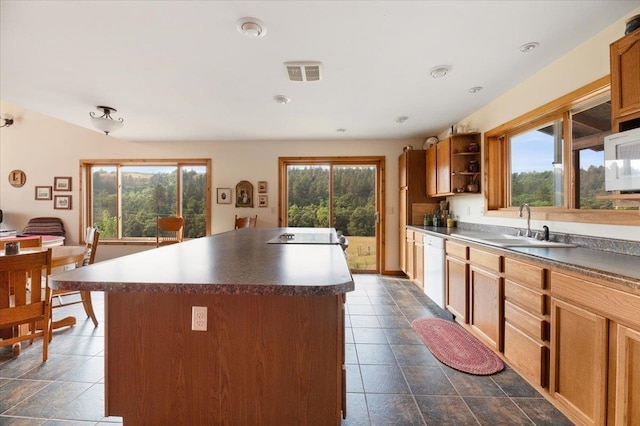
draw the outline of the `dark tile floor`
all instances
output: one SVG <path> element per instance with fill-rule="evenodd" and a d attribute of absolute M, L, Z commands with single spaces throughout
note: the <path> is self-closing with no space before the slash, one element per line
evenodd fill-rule
<path fill-rule="evenodd" d="M 414 333 L 410 325 L 412 320 L 419 317 L 446 316 L 445 312 L 434 304 L 407 280 L 373 275 L 355 275 L 356 289 L 347 296 L 347 327 L 348 417 L 342 425 L 534 425 L 571 425 L 569 421 L 510 368 L 491 376 L 472 376 L 450 369 L 437 361 Z M 0 347 L 0 425 L 111 425 L 121 423 L 121 418 L 104 416 L 103 324 L 96 328 L 86 319 L 80 304 L 53 311 L 56 318 L 72 313 L 79 319 L 75 327 L 57 330 L 50 348 L 50 358 L 45 364 L 41 362 L 41 341 L 25 348 L 19 357 L 12 359 L 8 348 Z M 99 320 L 103 317 L 103 293 L 94 293 L 94 304 Z"/>

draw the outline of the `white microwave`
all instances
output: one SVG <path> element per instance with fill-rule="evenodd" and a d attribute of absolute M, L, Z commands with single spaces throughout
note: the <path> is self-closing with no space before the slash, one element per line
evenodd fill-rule
<path fill-rule="evenodd" d="M 610 191 L 616 190 L 621 191 L 640 191 L 640 128 L 630 130 L 609 135 L 604 140 L 605 166 L 605 190 Z"/>

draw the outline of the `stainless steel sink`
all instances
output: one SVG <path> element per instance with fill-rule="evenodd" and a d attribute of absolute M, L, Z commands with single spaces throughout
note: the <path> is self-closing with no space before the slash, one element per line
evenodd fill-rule
<path fill-rule="evenodd" d="M 477 232 L 473 233 L 452 233 L 451 235 L 459 238 L 486 244 L 501 247 L 528 247 L 551 248 L 567 248 L 578 247 L 574 244 L 552 241 L 537 240 L 535 238 L 505 234 L 497 234 Z"/>

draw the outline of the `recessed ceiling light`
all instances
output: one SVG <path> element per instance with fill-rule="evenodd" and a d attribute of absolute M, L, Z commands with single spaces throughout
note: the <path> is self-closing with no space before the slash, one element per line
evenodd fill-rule
<path fill-rule="evenodd" d="M 291 100 L 291 99 L 283 95 L 277 95 L 273 97 L 273 99 L 274 101 L 279 104 L 286 104 L 290 102 Z"/>
<path fill-rule="evenodd" d="M 407 116 L 400 116 L 395 119 L 396 123 L 402 124 L 403 123 L 409 119 L 409 117 Z"/>
<path fill-rule="evenodd" d="M 539 47 L 539 43 L 537 42 L 530 42 L 520 46 L 519 50 L 523 53 L 528 53 L 534 50 L 538 47 Z"/>
<path fill-rule="evenodd" d="M 477 93 L 483 90 L 483 87 L 477 86 L 469 89 L 469 92 L 472 93 Z"/>
<path fill-rule="evenodd" d="M 430 72 L 430 75 L 434 78 L 441 78 L 445 76 L 451 71 L 451 67 L 444 65 L 434 67 Z"/>
<path fill-rule="evenodd" d="M 237 20 L 236 27 L 239 32 L 248 37 L 253 38 L 263 37 L 266 33 L 267 30 L 263 22 L 255 18 L 247 17 Z"/>

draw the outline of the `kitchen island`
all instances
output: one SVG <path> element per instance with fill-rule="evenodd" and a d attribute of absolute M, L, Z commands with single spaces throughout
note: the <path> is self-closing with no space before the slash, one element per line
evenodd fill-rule
<path fill-rule="evenodd" d="M 345 257 L 332 229 L 286 228 L 246 228 L 126 256 L 55 275 L 51 279 L 52 288 L 105 291 L 105 410 L 107 416 L 122 416 L 125 424 L 227 424 L 231 425 L 274 424 L 339 425 L 342 413 L 346 413 L 344 357 L 344 295 L 355 288 Z M 268 243 L 284 233 L 318 233 L 326 234 L 320 242 L 296 244 L 290 237 L 282 244 Z M 192 315 L 193 306 L 206 308 L 206 319 Z M 193 331 L 194 325 L 206 325 L 206 331 Z"/>

